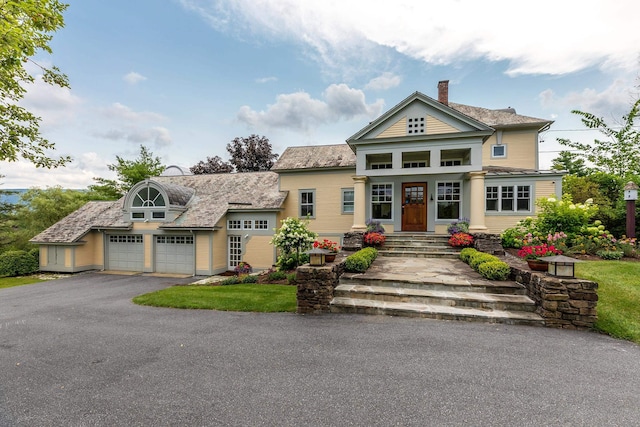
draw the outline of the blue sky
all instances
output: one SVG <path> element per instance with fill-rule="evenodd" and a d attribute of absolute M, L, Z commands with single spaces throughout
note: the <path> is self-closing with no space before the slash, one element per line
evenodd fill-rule
<path fill-rule="evenodd" d="M 51 88 L 39 81 L 30 87 L 22 104 L 43 117 L 42 133 L 56 144 L 56 154 L 73 156 L 73 164 L 56 170 L 37 169 L 26 162 L 0 163 L 3 188 L 22 188 L 60 185 L 66 188 L 83 188 L 93 183 L 92 177 L 114 177 L 107 167 L 117 155 L 134 159 L 143 143 L 167 164 L 191 166 L 209 156 L 228 157 L 224 146 L 236 136 L 267 135 L 278 154 L 288 146 L 342 143 L 380 114 L 417 90 L 436 99 L 438 80 L 449 80 L 450 101 L 488 108 L 514 107 L 519 114 L 555 120 L 551 130 L 541 136 L 541 167 L 547 169 L 561 147 L 555 141 L 558 136 L 588 142 L 598 135 L 585 132 L 573 108 L 601 115 L 613 124 L 639 95 L 640 32 L 636 31 L 640 2 L 623 0 L 538 1 L 523 9 L 521 2 L 462 0 L 443 2 L 397 0 L 393 3 L 365 1 L 235 0 L 67 0 L 66 27 L 53 36 L 53 55 L 38 54 L 35 61 L 58 66 L 70 77 L 71 89 Z"/>

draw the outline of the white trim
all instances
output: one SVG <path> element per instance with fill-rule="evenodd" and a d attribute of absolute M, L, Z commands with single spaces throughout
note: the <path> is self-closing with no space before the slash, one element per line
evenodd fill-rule
<path fill-rule="evenodd" d="M 485 203 L 484 211 L 488 214 L 504 213 L 515 214 L 524 214 L 533 212 L 533 203 L 534 185 L 530 183 L 516 183 L 514 184 L 509 184 L 485 185 L 484 194 L 484 205 Z M 518 187 L 529 187 L 529 210 L 517 210 L 518 199 Z M 509 187 L 513 193 L 513 210 L 502 210 L 502 188 Z M 497 199 L 490 199 L 492 200 L 496 200 L 497 210 L 487 210 L 487 188 L 497 188 Z M 519 198 L 523 200 L 525 198 Z"/>
<path fill-rule="evenodd" d="M 346 214 L 350 215 L 354 214 L 355 208 L 355 191 L 354 187 L 349 187 L 351 188 L 341 188 L 341 198 L 340 202 L 341 210 L 341 214 Z M 351 211 L 346 211 L 345 208 L 345 193 L 347 192 L 351 192 L 352 194 L 352 199 L 353 200 L 349 201 L 351 207 Z"/>
<path fill-rule="evenodd" d="M 493 144 L 495 145 L 491 145 L 491 156 L 489 156 L 493 159 L 502 159 L 507 158 L 507 145 L 505 144 Z M 494 150 L 497 147 L 502 147 L 504 150 L 504 154 L 502 155 L 495 155 Z"/>
<path fill-rule="evenodd" d="M 315 218 L 316 216 L 317 202 L 316 193 L 316 189 L 298 189 L 298 218 Z M 308 202 L 303 205 L 307 206 L 311 206 L 312 211 L 311 215 L 303 215 L 302 212 L 303 203 L 302 202 L 302 193 L 312 193 L 312 202 L 308 204 Z"/>

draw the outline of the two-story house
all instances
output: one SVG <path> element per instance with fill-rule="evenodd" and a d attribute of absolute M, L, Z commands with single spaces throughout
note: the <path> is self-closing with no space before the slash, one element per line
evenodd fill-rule
<path fill-rule="evenodd" d="M 469 218 L 472 232 L 498 233 L 525 217 L 535 215 L 535 199 L 545 196 L 561 196 L 562 174 L 556 171 L 541 171 L 538 167 L 538 134 L 551 126 L 551 121 L 519 115 L 511 108 L 495 110 L 450 103 L 448 99 L 448 81 L 438 83 L 438 100 L 415 92 L 349 138 L 346 144 L 294 147 L 287 148 L 270 172 L 203 175 L 184 175 L 181 168 L 169 168 L 179 173 L 149 179 L 135 185 L 124 198 L 115 202 L 91 202 L 33 238 L 32 242 L 40 245 L 41 270 L 46 271 L 76 271 L 99 269 L 208 275 L 231 269 L 241 261 L 249 262 L 257 269 L 268 269 L 275 261 L 277 253 L 269 241 L 280 220 L 291 216 L 310 219 L 310 228 L 322 237 L 339 241 L 345 232 L 364 229 L 368 218 L 381 221 L 388 232 L 410 232 L 444 234 L 451 221 L 464 217 Z"/>

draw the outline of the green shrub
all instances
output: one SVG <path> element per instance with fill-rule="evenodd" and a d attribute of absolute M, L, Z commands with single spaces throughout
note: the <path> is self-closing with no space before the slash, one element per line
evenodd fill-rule
<path fill-rule="evenodd" d="M 465 248 L 460 251 L 460 252 L 459 256 L 462 261 L 468 264 L 470 260 L 471 257 L 478 252 L 476 249 L 472 248 Z"/>
<path fill-rule="evenodd" d="M 219 282 L 219 285 L 223 286 L 240 284 L 240 278 L 237 276 L 231 276 Z"/>
<path fill-rule="evenodd" d="M 258 281 L 258 277 L 255 275 L 245 275 L 240 278 L 240 282 L 244 284 L 255 283 L 259 282 Z"/>
<path fill-rule="evenodd" d="M 350 272 L 362 272 L 366 271 L 376 258 L 378 253 L 377 249 L 370 247 L 361 250 L 349 256 L 345 260 L 345 269 Z"/>
<path fill-rule="evenodd" d="M 19 276 L 31 274 L 37 272 L 39 269 L 39 261 L 34 258 L 33 254 L 20 250 L 18 251 L 8 251 L 0 254 L 0 276 Z"/>
<path fill-rule="evenodd" d="M 296 273 L 288 273 L 290 274 L 286 274 L 286 276 L 288 283 L 292 285 L 296 283 Z"/>
<path fill-rule="evenodd" d="M 478 254 L 473 255 L 470 259 L 469 264 L 474 270 L 478 271 L 480 265 L 487 262 L 500 261 L 496 256 L 481 252 L 476 253 Z"/>
<path fill-rule="evenodd" d="M 622 251 L 610 250 L 600 250 L 596 252 L 597 257 L 598 256 L 604 260 L 619 260 L 624 256 L 624 252 Z"/>
<path fill-rule="evenodd" d="M 271 281 L 276 281 L 283 280 L 287 278 L 287 274 L 283 271 L 275 271 L 268 274 L 268 280 Z"/>
<path fill-rule="evenodd" d="M 28 252 L 35 260 L 38 264 L 39 266 L 40 259 L 39 252 L 39 248 L 33 248 L 28 251 Z"/>
<path fill-rule="evenodd" d="M 478 268 L 478 272 L 485 278 L 491 280 L 507 280 L 509 276 L 511 271 L 510 267 L 507 263 L 497 260 L 499 261 L 490 261 L 480 264 Z"/>
<path fill-rule="evenodd" d="M 309 262 L 309 258 L 308 254 L 304 253 L 300 253 L 299 256 L 294 252 L 293 253 L 285 254 L 281 255 L 278 259 L 276 265 L 279 271 L 287 271 L 295 269 L 297 266 L 302 265 Z"/>
<path fill-rule="evenodd" d="M 594 205 L 591 199 L 587 200 L 584 204 L 572 202 L 571 195 L 565 193 L 561 201 L 554 198 L 542 198 L 537 201 L 539 209 L 536 222 L 538 230 L 543 234 L 553 233 L 562 231 L 572 238 L 579 234 L 582 227 L 586 226 L 590 223 L 591 219 L 598 211 L 598 207 Z"/>

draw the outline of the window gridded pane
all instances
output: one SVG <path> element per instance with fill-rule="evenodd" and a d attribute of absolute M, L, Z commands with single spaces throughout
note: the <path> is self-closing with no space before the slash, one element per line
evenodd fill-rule
<path fill-rule="evenodd" d="M 228 223 L 228 229 L 241 229 L 241 221 L 239 220 L 229 220 Z"/>
<path fill-rule="evenodd" d="M 263 230 L 268 229 L 268 220 L 255 220 L 255 226 L 254 228 L 258 230 Z"/>

